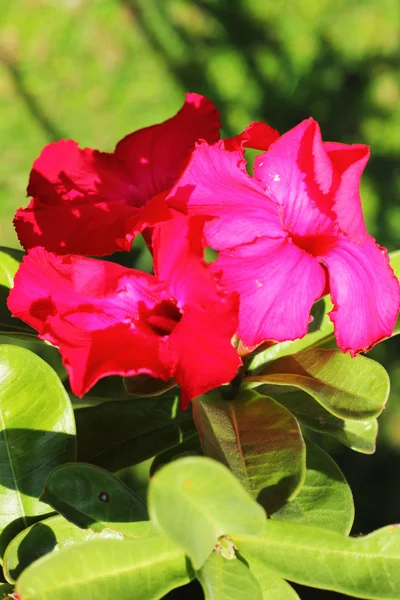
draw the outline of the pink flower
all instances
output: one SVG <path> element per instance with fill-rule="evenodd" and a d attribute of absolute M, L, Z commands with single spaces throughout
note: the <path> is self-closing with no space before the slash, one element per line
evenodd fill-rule
<path fill-rule="evenodd" d="M 222 274 L 222 281 L 228 290 L 240 292 L 240 308 L 238 335 L 246 345 L 253 346 L 267 339 L 279 341 L 292 340 L 306 335 L 312 304 L 325 293 L 330 292 L 334 305 L 331 315 L 338 344 L 344 352 L 349 351 L 353 354 L 369 348 L 392 333 L 399 307 L 399 284 L 390 266 L 386 252 L 368 235 L 363 218 L 359 193 L 359 181 L 370 154 L 367 146 L 323 142 L 318 124 L 309 118 L 273 142 L 268 151 L 255 158 L 254 179 L 246 173 L 242 150 L 226 151 L 222 143 L 210 147 L 206 142 L 198 145 L 180 179 L 168 197 L 170 205 L 191 215 L 206 215 L 213 218 L 205 226 L 206 242 L 220 253 L 213 268 Z"/>
<path fill-rule="evenodd" d="M 59 347 L 74 393 L 81 396 L 101 378 L 113 374 L 128 376 L 144 373 L 166 380 L 174 376 L 182 389 L 182 403 L 185 407 L 191 399 L 229 381 L 235 376 L 240 360 L 230 341 L 237 328 L 238 299 L 236 294 L 227 294 L 221 289 L 202 259 L 203 219 L 179 216 L 155 227 L 153 235 L 154 263 L 155 276 L 104 261 L 71 255 L 56 256 L 39 247 L 32 249 L 25 258 L 15 278 L 15 285 L 9 296 L 8 305 L 12 313 L 39 331 L 39 337 Z"/>
<path fill-rule="evenodd" d="M 25 250 L 40 245 L 53 252 L 103 256 L 118 250 L 129 250 L 133 238 L 145 228 L 171 217 L 164 199 L 165 194 L 175 182 L 197 140 L 203 139 L 212 144 L 219 139 L 220 122 L 218 111 L 208 99 L 196 94 L 187 94 L 185 103 L 177 114 L 165 122 L 132 133 L 118 143 L 114 153 L 104 153 L 87 148 L 81 150 L 76 142 L 63 140 L 47 145 L 33 166 L 28 187 L 28 195 L 33 197 L 28 207 L 17 211 L 14 222 L 19 239 Z"/>

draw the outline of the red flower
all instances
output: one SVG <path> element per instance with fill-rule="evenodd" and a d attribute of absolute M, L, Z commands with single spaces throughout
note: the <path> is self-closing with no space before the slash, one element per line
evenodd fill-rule
<path fill-rule="evenodd" d="M 390 266 L 385 250 L 377 245 L 365 229 L 359 193 L 359 181 L 370 154 L 366 146 L 322 142 L 319 125 L 309 118 L 272 143 L 269 150 L 256 159 L 253 179 L 246 173 L 242 150 L 225 151 L 223 143 L 211 147 L 204 143 L 197 147 L 180 179 L 167 200 L 174 207 L 193 215 L 207 215 L 214 218 L 205 227 L 207 243 L 220 252 L 214 268 L 222 274 L 222 281 L 227 288 L 240 294 L 239 336 L 247 346 L 252 346 L 268 339 L 279 341 L 293 340 L 306 334 L 311 306 L 322 295 L 330 291 L 334 306 L 330 316 L 335 325 L 336 338 L 343 351 L 355 352 L 366 350 L 392 332 L 399 309 L 399 284 Z"/>
<path fill-rule="evenodd" d="M 28 195 L 33 197 L 28 207 L 17 211 L 14 222 L 19 239 L 25 250 L 40 245 L 53 252 L 103 256 L 118 250 L 129 250 L 133 238 L 145 228 L 171 217 L 164 200 L 165 193 L 175 182 L 197 140 L 203 139 L 212 144 L 219 139 L 219 115 L 213 104 L 205 97 L 195 94 L 187 94 L 185 102 L 181 109 L 175 116 L 164 122 L 132 133 L 118 143 L 114 153 L 104 153 L 87 148 L 81 150 L 76 142 L 63 140 L 48 145 L 33 165 L 28 186 Z"/>
<path fill-rule="evenodd" d="M 59 347 L 74 393 L 81 396 L 102 377 L 114 374 L 128 376 L 144 373 L 166 380 L 174 375 L 182 390 L 182 403 L 185 407 L 191 399 L 229 381 L 235 376 L 240 360 L 230 341 L 237 328 L 237 295 L 223 293 L 202 259 L 203 220 L 179 216 L 155 227 L 153 237 L 155 276 L 119 266 L 109 262 L 72 255 L 56 256 L 39 247 L 30 250 L 15 278 L 15 285 L 9 296 L 8 305 L 13 314 L 37 329 L 40 337 Z"/>

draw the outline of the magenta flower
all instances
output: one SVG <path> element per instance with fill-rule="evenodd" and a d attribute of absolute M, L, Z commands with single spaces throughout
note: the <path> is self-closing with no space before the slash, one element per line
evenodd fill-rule
<path fill-rule="evenodd" d="M 105 153 L 87 148 L 81 150 L 76 142 L 62 140 L 46 146 L 32 167 L 27 194 L 33 197 L 28 207 L 17 211 L 14 223 L 21 244 L 27 250 L 35 246 L 42 246 L 51 252 L 102 256 L 118 250 L 129 250 L 134 237 L 144 229 L 171 217 L 164 200 L 165 194 L 175 182 L 197 140 L 203 139 L 212 144 L 219 139 L 220 122 L 218 111 L 208 99 L 196 94 L 187 94 L 184 105 L 175 116 L 164 122 L 132 133 L 118 143 L 114 153 Z"/>
<path fill-rule="evenodd" d="M 359 194 L 359 181 L 370 154 L 367 146 L 323 142 L 318 124 L 309 118 L 271 144 L 269 150 L 256 158 L 253 179 L 246 173 L 243 152 L 239 150 L 226 151 L 222 143 L 213 146 L 203 143 L 198 145 L 179 181 L 168 197 L 170 205 L 191 215 L 205 215 L 213 218 L 205 225 L 206 242 L 220 253 L 213 269 L 221 273 L 223 283 L 228 290 L 240 292 L 239 336 L 247 346 L 254 346 L 265 340 L 285 341 L 305 336 L 313 303 L 328 291 L 335 306 L 330 314 L 338 344 L 344 352 L 348 351 L 352 354 L 370 349 L 374 344 L 392 333 L 399 307 L 399 284 L 392 270 L 386 253 L 366 231 Z"/>
<path fill-rule="evenodd" d="M 164 380 L 174 377 L 182 389 L 182 405 L 186 406 L 191 399 L 229 381 L 235 376 L 240 360 L 230 341 L 237 328 L 238 299 L 236 294 L 225 294 L 202 259 L 203 219 L 179 216 L 155 227 L 153 235 L 154 263 L 154 276 L 108 262 L 71 255 L 56 256 L 39 247 L 32 249 L 25 258 L 15 278 L 15 285 L 9 296 L 8 305 L 13 314 L 39 331 L 39 337 L 59 347 L 74 393 L 81 396 L 101 378 L 112 374 L 130 376 L 145 373 Z"/>

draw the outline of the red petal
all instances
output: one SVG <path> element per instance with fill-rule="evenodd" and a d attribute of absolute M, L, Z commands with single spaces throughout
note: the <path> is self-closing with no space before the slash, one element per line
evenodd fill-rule
<path fill-rule="evenodd" d="M 241 150 L 244 148 L 250 148 L 258 150 L 266 151 L 275 140 L 279 138 L 279 132 L 263 122 L 252 122 L 242 133 L 236 136 L 223 140 L 225 149 L 230 151 L 237 150 Z"/>
<path fill-rule="evenodd" d="M 348 235 L 352 241 L 359 243 L 363 243 L 367 237 L 367 233 L 363 217 L 359 188 L 361 175 L 368 161 L 370 153 L 368 146 L 362 145 L 348 145 L 337 143 L 325 143 L 324 146 L 333 165 L 338 175 L 338 182 L 334 197 L 334 205 L 333 209 L 336 215 L 338 224 L 342 232 Z"/>
<path fill-rule="evenodd" d="M 127 136 L 117 144 L 115 154 L 127 167 L 133 177 L 135 199 L 142 205 L 151 197 L 171 188 L 180 174 L 188 157 L 196 142 L 200 139 L 213 143 L 219 140 L 220 121 L 218 112 L 213 104 L 206 98 L 197 94 L 187 94 L 184 105 L 176 115 L 160 124 L 142 129 Z"/>
<path fill-rule="evenodd" d="M 238 335 L 247 346 L 255 346 L 266 340 L 284 341 L 299 338 L 306 334 L 312 305 L 323 293 L 325 285 L 325 272 L 316 259 L 287 239 L 283 240 L 273 240 L 263 237 L 250 244 L 239 246 L 232 251 L 222 251 L 213 267 L 222 272 L 222 281 L 229 291 L 238 291 L 240 298 L 240 306 Z"/>
<path fill-rule="evenodd" d="M 208 244 L 215 249 L 231 248 L 241 243 L 249 242 L 262 235 L 273 237 L 283 237 L 283 233 L 279 217 L 278 205 L 266 196 L 260 184 L 249 176 L 245 171 L 242 152 L 236 151 L 229 152 L 223 149 L 223 144 L 211 146 L 204 143 L 198 146 L 192 154 L 189 164 L 176 185 L 167 198 L 167 202 L 178 210 L 187 211 L 189 215 L 201 215 L 218 217 L 206 225 L 205 231 Z"/>
<path fill-rule="evenodd" d="M 335 308 L 330 314 L 331 319 L 335 325 L 335 332 L 338 344 L 344 352 L 349 351 L 353 355 L 361 351 L 367 351 L 375 344 L 386 337 L 390 336 L 393 330 L 399 310 L 399 283 L 390 266 L 386 251 L 375 243 L 374 239 L 368 235 L 363 245 L 356 244 L 342 236 L 337 239 L 335 247 L 330 249 L 320 257 L 328 269 L 331 295 Z"/>
<path fill-rule="evenodd" d="M 153 236 L 154 270 L 156 277 L 163 282 L 177 302 L 180 307 L 196 304 L 202 306 L 208 305 L 213 302 L 218 302 L 221 298 L 212 274 L 208 266 L 204 263 L 203 256 L 204 252 L 203 235 L 204 219 L 200 217 L 188 217 L 180 215 L 155 227 Z"/>
<path fill-rule="evenodd" d="M 24 260 L 15 278 L 15 285 L 9 296 L 8 305 L 12 313 L 38 330 L 41 337 L 58 346 L 69 374 L 73 391 L 78 395 L 83 395 L 99 378 L 113 374 L 130 376 L 140 373 L 147 373 L 165 380 L 172 375 L 174 365 L 172 357 L 167 353 L 167 340 L 155 334 L 141 314 L 154 307 L 160 300 L 158 284 L 152 276 L 111 263 L 68 255 L 60 257 L 50 254 L 38 247 L 30 251 Z"/>
<path fill-rule="evenodd" d="M 184 314 L 181 321 L 171 335 L 170 342 L 177 358 L 176 379 L 182 390 L 182 408 L 186 408 L 192 399 L 233 379 L 241 362 L 240 358 L 230 341 L 237 328 L 237 316 L 238 304 L 236 296 L 231 296 L 227 301 L 211 304 L 205 309 L 189 308 Z"/>

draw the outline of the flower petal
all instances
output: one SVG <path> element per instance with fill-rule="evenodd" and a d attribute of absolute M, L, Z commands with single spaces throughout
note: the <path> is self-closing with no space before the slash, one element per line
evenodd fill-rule
<path fill-rule="evenodd" d="M 222 271 L 222 282 L 229 291 L 238 291 L 240 298 L 240 306 L 238 336 L 248 346 L 254 346 L 266 340 L 284 341 L 298 338 L 306 335 L 311 306 L 323 294 L 326 278 L 324 270 L 315 258 L 295 245 L 290 239 L 280 240 L 273 240 L 263 237 L 250 244 L 238 246 L 232 251 L 221 252 L 213 268 Z"/>
<path fill-rule="evenodd" d="M 191 93 L 186 95 L 186 100 L 179 112 L 173 117 L 159 124 L 142 129 L 127 136 L 118 143 L 115 150 L 115 154 L 126 166 L 131 174 L 134 186 L 134 195 L 136 202 L 142 205 L 152 197 L 172 187 L 184 167 L 185 162 L 197 141 L 202 138 L 211 144 L 219 140 L 220 123 L 218 111 L 210 101 L 203 96 Z"/>
<path fill-rule="evenodd" d="M 69 374 L 73 391 L 81 397 L 99 378 L 113 374 L 129 376 L 140 373 L 147 373 L 165 380 L 172 375 L 174 364 L 166 349 L 167 341 L 153 332 L 145 319 L 140 320 L 140 313 L 148 312 L 160 300 L 158 284 L 152 276 L 111 263 L 69 255 L 59 256 L 47 253 L 43 248 L 38 247 L 28 252 L 16 276 L 14 287 L 9 296 L 8 305 L 12 313 L 38 330 L 40 337 L 59 347 L 64 363 Z"/>
<path fill-rule="evenodd" d="M 17 211 L 14 222 L 18 237 L 25 250 L 39 245 L 58 253 L 74 253 L 90 255 L 105 255 L 121 249 L 129 250 L 133 236 L 126 226 L 126 220 L 132 217 L 138 218 L 140 209 L 130 204 L 131 192 L 128 175 L 123 165 L 113 155 L 102 153 L 89 149 L 80 149 L 75 142 L 62 140 L 46 147 L 34 164 L 30 177 L 28 192 L 33 198 L 28 207 Z"/>
<path fill-rule="evenodd" d="M 182 390 L 181 402 L 182 408 L 186 408 L 192 399 L 212 389 L 230 381 L 234 378 L 241 361 L 235 349 L 231 343 L 231 339 L 236 332 L 238 320 L 238 299 L 237 295 L 232 295 L 226 300 L 210 305 L 205 309 L 190 307 L 183 315 L 182 320 L 170 336 L 170 343 L 178 359 L 175 373 L 176 379 Z"/>
<path fill-rule="evenodd" d="M 324 148 L 318 124 L 312 119 L 308 119 L 286 133 L 272 144 L 269 151 L 255 158 L 254 176 L 263 184 L 267 194 L 272 196 L 283 208 L 283 225 L 286 231 L 299 236 L 317 235 L 327 232 L 332 233 L 334 229 L 334 221 L 332 187 L 336 182 L 334 169 Z"/>
<path fill-rule="evenodd" d="M 240 243 L 250 242 L 262 235 L 273 237 L 283 237 L 283 233 L 279 217 L 279 206 L 265 195 L 261 185 L 246 174 L 242 151 L 225 151 L 222 141 L 219 145 L 210 146 L 205 143 L 199 144 L 194 151 L 188 164 L 180 179 L 167 198 L 167 202 L 178 210 L 187 211 L 189 215 L 203 215 L 217 218 L 206 224 L 205 231 L 207 242 L 213 249 L 224 249 L 233 247 Z"/>
<path fill-rule="evenodd" d="M 203 259 L 204 250 L 203 239 L 204 217 L 188 217 L 180 215 L 155 227 L 153 235 L 154 271 L 156 276 L 168 289 L 171 295 L 178 303 L 180 307 L 191 305 L 207 306 L 211 303 L 218 302 L 222 297 L 210 268 L 206 265 Z"/>
<path fill-rule="evenodd" d="M 390 336 L 393 330 L 399 310 L 399 284 L 389 264 L 389 260 L 385 250 L 376 244 L 372 237 L 368 236 L 363 245 L 353 243 L 344 236 L 340 236 L 337 240 L 335 246 L 320 257 L 328 269 L 330 290 L 334 308 L 329 315 L 335 326 L 335 333 L 338 345 L 345 352 L 349 351 L 353 355 L 361 351 L 367 351 L 375 344 L 386 337 Z"/>
<path fill-rule="evenodd" d="M 241 150 L 244 148 L 250 148 L 258 150 L 266 151 L 275 140 L 279 138 L 279 132 L 263 122 L 252 122 L 242 133 L 236 136 L 223 140 L 224 149 L 231 151 L 236 150 Z"/>
<path fill-rule="evenodd" d="M 334 205 L 333 209 L 336 215 L 338 224 L 342 232 L 348 235 L 352 241 L 363 244 L 367 236 L 362 210 L 359 188 L 361 176 L 370 156 L 369 147 L 364 145 L 349 145 L 337 143 L 325 143 L 324 147 L 338 175 L 338 182 L 334 197 Z"/>
<path fill-rule="evenodd" d="M 14 220 L 14 225 L 21 245 L 27 250 L 36 246 L 43 246 L 49 251 L 61 254 L 72 253 L 84 255 L 103 256 L 118 250 L 125 250 L 129 251 L 136 227 L 136 223 L 140 223 L 142 210 L 118 201 L 99 201 L 91 196 L 72 203 L 60 200 L 59 204 L 45 204 L 38 198 L 33 199 L 27 208 L 18 210 Z"/>

